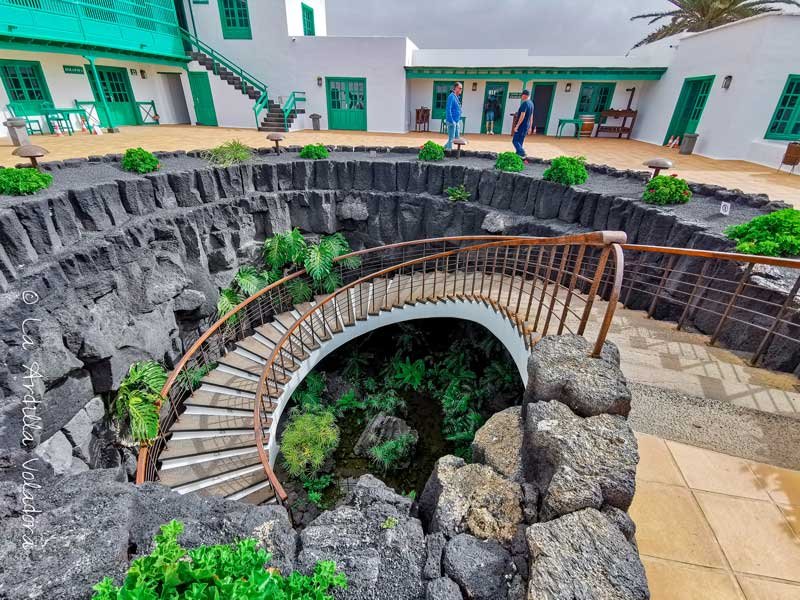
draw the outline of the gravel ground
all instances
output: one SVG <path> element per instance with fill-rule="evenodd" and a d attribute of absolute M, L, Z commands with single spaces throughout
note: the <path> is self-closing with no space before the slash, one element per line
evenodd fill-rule
<path fill-rule="evenodd" d="M 632 409 L 629 416 L 629 422 L 635 431 L 645 433 L 743 458 L 796 470 L 800 468 L 800 420 L 791 417 L 744 408 L 725 402 L 685 395 L 658 387 L 628 382 L 632 393 Z"/>

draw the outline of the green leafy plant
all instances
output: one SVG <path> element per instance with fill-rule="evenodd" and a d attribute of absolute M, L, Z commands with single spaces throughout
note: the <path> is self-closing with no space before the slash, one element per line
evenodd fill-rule
<path fill-rule="evenodd" d="M 265 240 L 262 249 L 262 254 L 265 261 L 272 270 L 282 271 L 286 265 L 293 263 L 298 264 L 303 262 L 307 248 L 307 244 L 303 236 L 297 227 L 289 231 L 276 234 Z"/>
<path fill-rule="evenodd" d="M 726 235 L 737 242 L 736 251 L 744 253 L 771 256 L 800 256 L 800 210 L 789 208 L 756 217 L 748 222 L 729 227 L 725 231 Z"/>
<path fill-rule="evenodd" d="M 523 159 L 514 152 L 503 152 L 499 154 L 496 160 L 495 167 L 497 170 L 509 172 L 520 172 L 524 170 L 525 166 Z"/>
<path fill-rule="evenodd" d="M 380 527 L 383 529 L 391 529 L 395 528 L 398 524 L 398 519 L 392 516 L 388 516 L 381 524 Z"/>
<path fill-rule="evenodd" d="M 299 154 L 300 158 L 317 160 L 320 159 L 328 158 L 329 153 L 326 147 L 322 144 L 308 144 L 302 148 Z"/>
<path fill-rule="evenodd" d="M 292 399 L 296 405 L 296 409 L 302 412 L 318 412 L 324 409 L 322 399 L 322 395 L 326 389 L 326 379 L 324 375 L 315 371 L 311 371 L 305 378 L 301 386 L 298 387 L 292 395 Z"/>
<path fill-rule="evenodd" d="M 418 159 L 422 161 L 439 161 L 445 159 L 445 152 L 444 147 L 432 141 L 426 141 L 420 148 Z"/>
<path fill-rule="evenodd" d="M 355 389 L 349 389 L 336 400 L 335 407 L 336 414 L 341 416 L 349 412 L 364 410 L 366 406 L 363 401 L 359 400 Z"/>
<path fill-rule="evenodd" d="M 160 162 L 151 152 L 147 151 L 140 147 L 127 149 L 124 154 L 121 163 L 123 170 L 132 172 L 143 173 L 150 173 L 160 168 Z"/>
<path fill-rule="evenodd" d="M 252 157 L 252 152 L 251 148 L 242 143 L 237 138 L 228 142 L 222 144 L 203 153 L 202 158 L 216 166 L 225 167 L 245 162 Z"/>
<path fill-rule="evenodd" d="M 383 391 L 373 393 L 367 396 L 364 402 L 367 415 L 371 417 L 379 413 L 384 413 L 388 415 L 395 415 L 404 411 L 406 407 L 406 402 L 400 397 L 394 389 L 388 389 Z"/>
<path fill-rule="evenodd" d="M 159 422 L 159 411 L 162 401 L 161 391 L 167 379 L 167 372 L 160 364 L 154 361 L 141 361 L 133 363 L 130 367 L 127 375 L 123 378 L 114 400 L 114 412 L 123 429 L 130 433 L 131 438 L 139 442 L 147 442 L 153 439 L 158 435 Z"/>
<path fill-rule="evenodd" d="M 244 299 L 236 289 L 232 287 L 221 289 L 217 304 L 217 313 L 220 318 L 232 310 L 241 303 Z M 238 315 L 234 315 L 228 319 L 232 325 L 238 320 Z"/>
<path fill-rule="evenodd" d="M 441 400 L 443 415 L 443 432 L 446 439 L 456 444 L 455 454 L 466 458 L 470 453 L 470 445 L 476 432 L 482 424 L 483 420 L 480 414 L 473 406 L 472 397 L 467 386 L 462 382 L 454 380 L 447 387 L 442 395 Z"/>
<path fill-rule="evenodd" d="M 665 176 L 661 174 L 650 179 L 646 185 L 642 197 L 643 201 L 652 204 L 661 205 L 682 204 L 687 203 L 691 199 L 692 195 L 687 182 L 683 179 L 679 178 L 675 175 Z"/>
<path fill-rule="evenodd" d="M 335 416 L 332 411 L 322 411 L 305 413 L 295 412 L 291 415 L 281 439 L 281 451 L 286 469 L 290 476 L 301 478 L 312 478 L 319 470 L 325 461 L 335 450 L 338 446 L 340 433 L 335 421 Z"/>
<path fill-rule="evenodd" d="M 356 385 L 360 383 L 363 375 L 367 367 L 374 358 L 372 354 L 357 350 L 349 354 L 345 360 L 344 366 L 342 370 L 342 375 L 350 382 Z"/>
<path fill-rule="evenodd" d="M 465 188 L 464 184 L 459 184 L 458 186 L 448 187 L 445 191 L 450 200 L 455 202 L 460 201 L 468 201 L 472 194 Z"/>
<path fill-rule="evenodd" d="M 291 297 L 293 305 L 300 304 L 309 301 L 313 296 L 313 290 L 310 284 L 301 276 L 293 279 L 286 283 L 286 287 Z"/>
<path fill-rule="evenodd" d="M 417 490 L 410 490 L 409 492 L 402 494 L 405 496 L 411 499 L 412 501 L 416 499 L 417 492 L 415 491 Z"/>
<path fill-rule="evenodd" d="M 0 194 L 12 195 L 16 196 L 32 194 L 40 190 L 48 188 L 51 184 L 53 180 L 52 175 L 40 172 L 37 168 L 0 168 Z"/>
<path fill-rule="evenodd" d="M 271 555 L 259 547 L 256 539 L 245 539 L 233 544 L 223 545 L 204 545 L 188 550 L 179 545 L 178 537 L 183 531 L 183 523 L 174 520 L 160 527 L 160 534 L 155 535 L 155 547 L 151 554 L 137 558 L 132 563 L 121 586 L 116 586 L 112 578 L 106 577 L 94 586 L 93 600 L 157 600 L 161 599 L 180 600 L 258 600 L 262 599 L 333 600 L 332 590 L 336 588 L 347 589 L 347 579 L 331 560 L 317 562 L 312 575 L 304 575 L 297 571 L 283 577 L 276 569 L 268 569 L 264 567 L 271 559 Z"/>
<path fill-rule="evenodd" d="M 374 446 L 369 451 L 372 461 L 377 466 L 384 472 L 397 468 L 401 464 L 410 456 L 416 444 L 416 439 L 413 434 L 407 433 Z"/>
<path fill-rule="evenodd" d="M 585 166 L 585 157 L 578 157 L 560 156 L 552 159 L 550 166 L 544 172 L 542 176 L 544 180 L 555 182 L 567 186 L 583 184 L 588 178 L 588 173 Z"/>
<path fill-rule="evenodd" d="M 404 360 L 400 360 L 399 357 L 395 357 L 390 364 L 389 375 L 388 381 L 390 386 L 400 389 L 418 391 L 422 384 L 423 378 L 425 375 L 425 363 L 422 359 L 418 359 L 412 362 L 408 356 Z"/>
<path fill-rule="evenodd" d="M 177 381 L 193 390 L 197 389 L 200 385 L 203 378 L 217 367 L 218 363 L 212 362 L 207 364 L 193 367 L 186 368 L 177 374 Z"/>
<path fill-rule="evenodd" d="M 333 475 L 329 474 L 325 474 L 318 477 L 314 477 L 303 480 L 303 486 L 307 492 L 308 500 L 318 508 L 322 509 L 326 508 L 326 504 L 323 501 L 323 493 L 331 484 L 333 480 Z"/>

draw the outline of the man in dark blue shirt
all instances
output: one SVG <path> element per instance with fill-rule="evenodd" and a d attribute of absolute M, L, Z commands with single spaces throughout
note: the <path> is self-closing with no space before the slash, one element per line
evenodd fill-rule
<path fill-rule="evenodd" d="M 514 117 L 512 128 L 513 137 L 512 142 L 518 155 L 524 159 L 527 157 L 523 147 L 525 137 L 531 133 L 533 124 L 534 105 L 530 98 L 530 92 L 524 89 L 521 94 L 521 103 L 519 108 Z"/>

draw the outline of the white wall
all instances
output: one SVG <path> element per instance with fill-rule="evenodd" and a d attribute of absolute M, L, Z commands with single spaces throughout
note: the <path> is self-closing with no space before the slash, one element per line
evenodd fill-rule
<path fill-rule="evenodd" d="M 223 127 L 256 128 L 256 121 L 253 111 L 254 101 L 235 88 L 226 81 L 216 76 L 193 60 L 189 65 L 189 71 L 207 72 L 214 103 L 218 126 Z"/>
<path fill-rule="evenodd" d="M 302 17 L 302 9 L 301 5 L 305 4 L 314 10 L 315 36 L 327 36 L 326 11 L 325 0 L 285 0 L 287 24 L 287 32 L 288 36 L 304 36 Z"/>

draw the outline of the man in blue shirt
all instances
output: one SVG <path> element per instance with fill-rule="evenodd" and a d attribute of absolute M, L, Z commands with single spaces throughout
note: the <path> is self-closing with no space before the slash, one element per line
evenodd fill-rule
<path fill-rule="evenodd" d="M 526 154 L 523 147 L 525 137 L 531 133 L 533 125 L 533 119 L 534 107 L 533 103 L 530 99 L 530 92 L 524 89 L 521 94 L 521 104 L 514 118 L 512 129 L 513 136 L 512 141 L 517 154 L 525 160 Z"/>
<path fill-rule="evenodd" d="M 444 147 L 448 150 L 452 149 L 453 140 L 460 134 L 458 130 L 461 117 L 462 108 L 459 98 L 463 89 L 461 83 L 456 82 L 453 87 L 448 97 L 445 112 L 445 119 L 447 127 L 448 136 L 448 140 Z"/>

